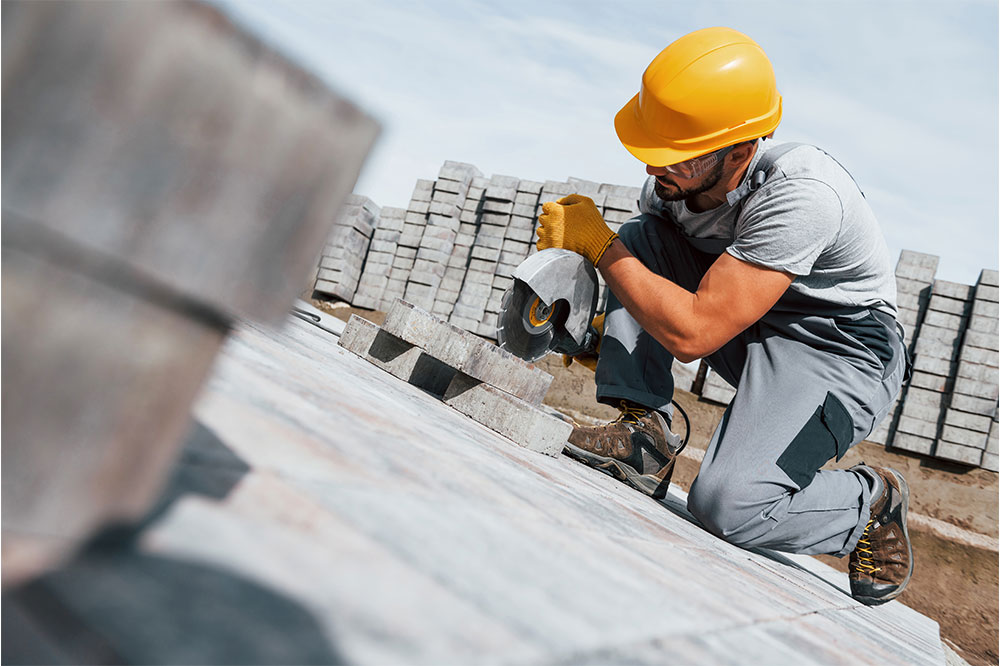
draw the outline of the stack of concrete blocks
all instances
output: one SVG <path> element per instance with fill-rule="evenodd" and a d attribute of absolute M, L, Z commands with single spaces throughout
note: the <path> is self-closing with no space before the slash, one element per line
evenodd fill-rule
<path fill-rule="evenodd" d="M 957 359 L 963 333 L 968 323 L 973 291 L 970 286 L 936 279 L 932 284 L 925 314 L 918 331 L 916 343 L 913 348 L 913 372 L 905 392 L 903 406 L 894 433 L 889 442 L 890 447 L 926 455 L 936 455 L 936 447 L 943 417 L 957 372 Z M 948 446 L 937 447 L 947 453 Z"/>
<path fill-rule="evenodd" d="M 324 247 L 314 288 L 318 292 L 334 296 L 350 303 L 354 298 L 372 237 L 376 221 L 379 216 L 379 207 L 367 197 L 351 194 L 340 211 Z"/>
<path fill-rule="evenodd" d="M 383 207 L 375 224 L 368 251 L 355 294 L 350 302 L 357 307 L 373 309 L 378 307 L 389 283 L 390 275 L 404 221 L 405 209 L 392 207 Z"/>
<path fill-rule="evenodd" d="M 458 231 L 433 310 L 436 315 L 451 320 L 453 324 L 468 330 L 477 330 L 480 321 L 463 315 L 474 314 L 464 304 L 458 307 L 478 229 L 483 199 L 488 180 L 476 172 L 472 179 L 460 213 Z"/>
<path fill-rule="evenodd" d="M 931 288 L 939 261 L 938 256 L 906 250 L 900 252 L 895 272 L 897 291 L 897 320 L 904 330 L 907 351 L 913 360 L 917 356 L 916 339 L 929 305 Z M 905 385 L 885 418 L 868 437 L 868 441 L 892 446 L 893 433 L 897 432 L 897 423 L 901 418 L 900 405 L 904 403 L 908 389 Z M 924 443 L 905 436 L 900 439 L 897 448 L 920 453 L 925 447 Z M 910 418 L 915 418 L 918 410 L 923 414 L 927 396 L 918 395 L 911 407 Z M 936 358 L 933 346 L 925 342 L 925 357 Z M 912 421 L 907 420 L 913 430 Z"/>
<path fill-rule="evenodd" d="M 552 376 L 488 342 L 406 302 L 397 300 L 389 310 L 381 328 L 355 315 L 350 319 L 339 340 L 341 346 L 405 381 L 441 399 L 450 406 L 526 448 L 552 456 L 560 454 L 573 426 L 551 415 L 539 407 L 552 381 Z"/>
<path fill-rule="evenodd" d="M 998 392 L 998 341 L 997 270 L 983 270 L 969 302 L 968 318 L 958 355 L 950 400 L 943 416 L 943 420 L 934 455 L 940 458 L 997 471 L 997 442 L 996 427 Z"/>

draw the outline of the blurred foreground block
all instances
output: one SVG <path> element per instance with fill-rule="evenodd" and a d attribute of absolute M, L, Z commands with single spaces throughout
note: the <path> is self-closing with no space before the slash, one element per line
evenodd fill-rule
<path fill-rule="evenodd" d="M 341 204 L 348 195 L 377 132 L 377 123 L 315 79 L 234 26 L 218 10 L 195 3 L 131 3 L 7 2 L 3 8 L 3 440 L 3 578 L 5 585 L 51 566 L 102 523 L 141 516 L 160 489 L 187 423 L 190 406 L 231 323 L 242 317 L 277 322 L 303 288 Z"/>

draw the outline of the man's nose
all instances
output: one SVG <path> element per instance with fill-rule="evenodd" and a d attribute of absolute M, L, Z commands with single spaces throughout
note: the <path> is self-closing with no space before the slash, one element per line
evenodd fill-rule
<path fill-rule="evenodd" d="M 657 167 L 650 165 L 646 165 L 646 171 L 648 175 L 657 176 L 661 176 L 666 175 L 667 171 L 666 171 L 665 167 Z"/>

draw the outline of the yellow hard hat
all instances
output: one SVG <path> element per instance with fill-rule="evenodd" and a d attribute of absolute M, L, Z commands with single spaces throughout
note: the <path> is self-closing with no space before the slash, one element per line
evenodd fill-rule
<path fill-rule="evenodd" d="M 781 97 L 777 90 L 772 65 L 759 45 L 743 33 L 725 27 L 715 27 L 695 31 L 678 39 L 662 51 L 645 70 L 639 92 L 616 115 L 615 128 L 621 143 L 639 160 L 652 166 L 666 166 L 690 159 L 736 143 L 768 135 L 778 126 L 782 114 Z"/>

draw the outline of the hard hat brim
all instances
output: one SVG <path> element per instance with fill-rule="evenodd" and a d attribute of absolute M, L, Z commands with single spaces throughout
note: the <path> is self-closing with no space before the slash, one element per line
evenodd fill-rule
<path fill-rule="evenodd" d="M 656 167 L 667 166 L 688 160 L 711 151 L 703 149 L 697 150 L 681 150 L 664 146 L 664 139 L 649 133 L 642 125 L 639 119 L 639 96 L 637 93 L 616 115 L 614 123 L 616 132 L 620 141 L 627 150 L 640 161 L 648 165 Z"/>

